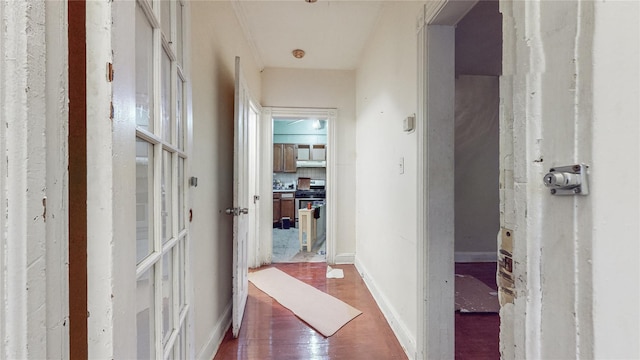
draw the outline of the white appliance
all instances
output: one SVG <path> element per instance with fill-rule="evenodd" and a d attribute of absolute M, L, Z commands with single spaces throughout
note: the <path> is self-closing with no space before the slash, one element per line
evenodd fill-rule
<path fill-rule="evenodd" d="M 298 210 L 302 208 L 306 208 L 308 203 L 312 203 L 312 205 L 315 203 L 320 202 L 324 203 L 326 196 L 326 180 L 322 179 L 311 179 L 310 182 L 309 189 L 298 189 L 295 193 L 295 222 L 298 223 Z"/>

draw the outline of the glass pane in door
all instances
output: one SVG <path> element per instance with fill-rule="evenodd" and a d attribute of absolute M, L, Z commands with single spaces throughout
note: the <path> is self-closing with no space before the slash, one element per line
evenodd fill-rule
<path fill-rule="evenodd" d="M 163 322 L 162 331 L 163 345 L 165 345 L 171 334 L 174 327 L 173 324 L 173 307 L 174 309 L 173 298 L 173 248 L 164 254 L 162 264 L 163 269 L 162 272 L 162 316 Z"/>
<path fill-rule="evenodd" d="M 181 157 L 178 157 L 178 170 L 177 187 L 178 195 L 178 225 L 179 223 L 178 231 L 182 231 L 185 227 L 185 214 L 186 210 L 184 206 L 185 199 L 184 188 L 185 183 L 184 172 L 185 159 Z"/>
<path fill-rule="evenodd" d="M 137 333 L 137 359 L 150 359 L 155 358 L 154 324 L 155 315 L 154 298 L 154 273 L 153 267 L 138 278 L 137 283 L 136 295 L 137 311 L 136 317 Z"/>
<path fill-rule="evenodd" d="M 177 139 L 177 144 L 179 149 L 184 150 L 184 135 L 183 112 L 183 81 L 181 77 L 177 75 L 176 88 L 176 117 Z"/>
<path fill-rule="evenodd" d="M 135 38 L 136 44 L 135 48 L 136 84 L 136 123 L 138 127 L 149 131 L 153 131 L 153 69 L 153 30 L 145 14 L 140 5 L 136 6 L 136 31 Z"/>
<path fill-rule="evenodd" d="M 179 308 L 181 312 L 186 303 L 185 290 L 186 277 L 185 268 L 185 251 L 186 241 L 184 236 L 176 247 L 179 251 L 178 258 L 178 269 L 177 273 L 178 279 L 178 287 L 179 295 L 178 293 Z"/>
<path fill-rule="evenodd" d="M 172 238 L 173 234 L 172 219 L 172 194 L 173 190 L 172 183 L 172 154 L 167 151 L 163 150 L 162 163 L 161 195 L 162 211 L 161 209 L 162 219 L 162 241 L 163 243 Z"/>
<path fill-rule="evenodd" d="M 177 46 L 176 47 L 177 59 L 179 64 L 183 64 L 183 53 L 182 55 L 183 49 L 183 12 L 184 6 L 180 0 L 176 1 L 176 42 Z"/>
<path fill-rule="evenodd" d="M 169 57 L 163 49 L 162 53 L 161 68 L 162 71 L 161 76 L 161 82 L 162 86 L 161 93 L 161 112 L 162 134 L 163 140 L 170 142 L 172 134 L 171 119 L 171 62 Z"/>
<path fill-rule="evenodd" d="M 151 253 L 153 249 L 153 186 L 153 145 L 139 138 L 136 138 L 136 261 L 138 263 Z"/>

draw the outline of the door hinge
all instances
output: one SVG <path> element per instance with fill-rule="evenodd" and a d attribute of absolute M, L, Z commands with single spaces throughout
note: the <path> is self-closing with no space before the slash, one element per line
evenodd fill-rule
<path fill-rule="evenodd" d="M 114 74 L 113 65 L 110 61 L 108 64 L 107 62 L 107 78 L 108 82 L 112 82 L 114 77 Z"/>

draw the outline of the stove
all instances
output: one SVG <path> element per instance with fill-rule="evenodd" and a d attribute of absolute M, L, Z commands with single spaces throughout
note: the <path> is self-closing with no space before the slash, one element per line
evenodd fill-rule
<path fill-rule="evenodd" d="M 323 202 L 326 197 L 325 180 L 319 179 L 299 178 L 298 183 L 299 188 L 295 193 L 295 212 L 296 222 L 298 219 L 298 210 L 303 209 L 307 207 L 307 203 L 312 203 Z"/>
<path fill-rule="evenodd" d="M 297 190 L 295 193 L 295 197 L 298 198 L 308 198 L 319 199 L 323 199 L 326 197 L 326 193 L 325 189 L 310 189 L 308 190 Z"/>

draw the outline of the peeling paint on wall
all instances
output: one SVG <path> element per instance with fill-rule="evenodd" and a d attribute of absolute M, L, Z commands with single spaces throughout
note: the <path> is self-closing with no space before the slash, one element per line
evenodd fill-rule
<path fill-rule="evenodd" d="M 499 252 L 499 262 L 498 279 L 499 297 L 500 305 L 503 306 L 508 303 L 513 303 L 516 296 L 513 274 L 513 231 L 508 229 L 503 228 L 500 233 L 499 240 L 500 245 Z"/>

